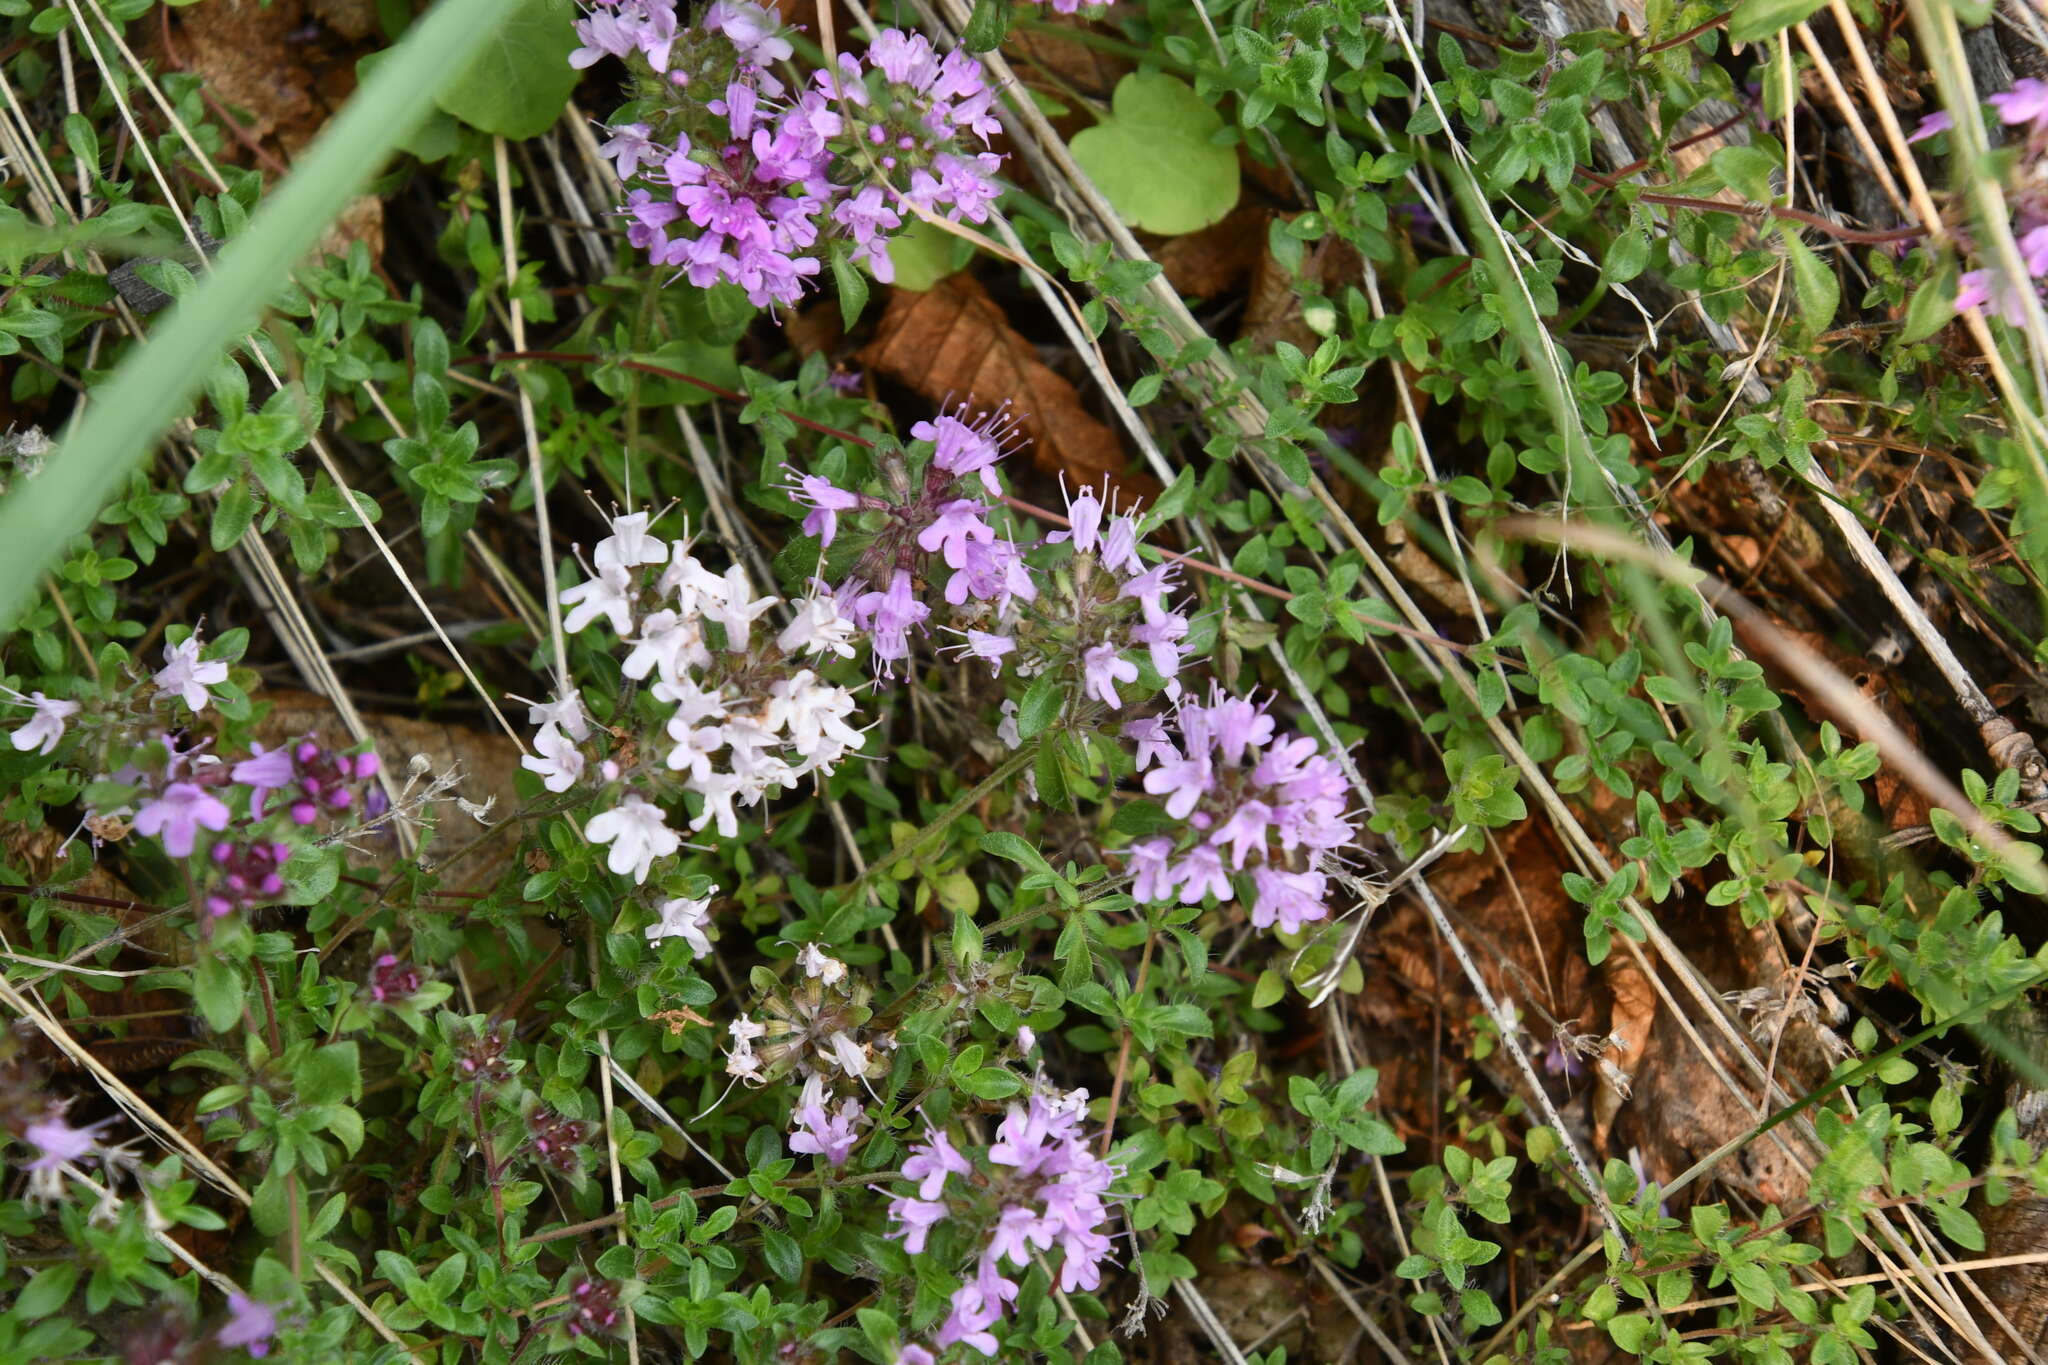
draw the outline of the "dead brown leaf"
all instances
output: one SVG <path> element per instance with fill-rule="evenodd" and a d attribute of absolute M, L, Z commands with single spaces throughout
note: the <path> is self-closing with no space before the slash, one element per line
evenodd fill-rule
<path fill-rule="evenodd" d="M 1265 253 L 1267 225 L 1272 213 L 1262 206 L 1248 204 L 1240 206 L 1219 222 L 1199 231 L 1167 240 L 1155 253 L 1166 277 L 1183 296 L 1211 300 L 1227 291 L 1250 273 Z"/>
<path fill-rule="evenodd" d="M 1004 46 L 1025 85 L 1071 106 L 1076 96 L 1108 101 L 1121 77 L 1134 68 L 1131 61 L 1064 36 L 1058 29 L 1088 30 L 1100 27 L 1076 16 L 1062 16 L 1048 10 L 1031 15 L 1039 24 L 1014 26 Z"/>
<path fill-rule="evenodd" d="M 454 793 L 478 805 L 494 801 L 492 821 L 507 817 L 518 802 L 514 782 L 520 751 L 502 733 L 372 711 L 363 715 L 364 724 L 384 764 L 400 781 L 415 755 L 422 756 L 436 775 L 458 767 L 463 776 Z M 260 741 L 270 746 L 309 732 L 324 744 L 347 745 L 351 739 L 333 705 L 316 694 L 271 688 L 262 695 L 273 707 L 256 732 Z M 447 887 L 471 887 L 488 883 L 502 871 L 512 840 L 487 842 L 478 852 L 457 858 L 438 869 Z M 425 851 L 430 858 L 449 858 L 483 832 L 483 826 L 451 804 L 439 808 L 435 839 Z"/>
<path fill-rule="evenodd" d="M 1006 402 L 1014 406 L 1020 429 L 1032 441 L 1031 463 L 1044 473 L 1063 475 L 1071 484 L 1097 486 L 1107 477 L 1111 484 L 1136 497 L 1149 498 L 1159 490 L 1155 480 L 1127 471 L 1129 461 L 1115 433 L 1085 410 L 1073 385 L 1040 361 L 1035 347 L 1012 327 L 1000 308 L 978 282 L 965 273 L 953 275 L 926 292 L 893 291 L 873 339 L 858 353 L 861 363 L 915 390 L 933 403 L 964 402 L 972 412 L 991 412 Z"/>
<path fill-rule="evenodd" d="M 1363 259 L 1355 248 L 1333 236 L 1306 247 L 1299 277 L 1267 249 L 1261 251 L 1254 270 L 1241 334 L 1261 349 L 1269 349 L 1275 341 L 1285 340 L 1306 352 L 1313 352 L 1323 338 L 1307 324 L 1303 308 L 1304 293 L 1336 298 L 1346 286 L 1355 284 L 1363 277 Z"/>

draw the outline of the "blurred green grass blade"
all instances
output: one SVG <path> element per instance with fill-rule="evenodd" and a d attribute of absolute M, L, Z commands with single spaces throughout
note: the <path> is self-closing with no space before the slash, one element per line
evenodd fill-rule
<path fill-rule="evenodd" d="M 501 0 L 442 0 L 397 43 L 279 187 L 264 199 L 246 232 L 224 247 L 212 268 L 105 385 L 95 390 L 42 473 L 0 501 L 0 628 L 11 627 L 52 561 L 73 536 L 87 528 L 130 471 L 183 412 L 217 357 L 255 322 L 266 300 L 402 140 L 425 119 L 443 78 L 466 67 L 507 11 Z"/>

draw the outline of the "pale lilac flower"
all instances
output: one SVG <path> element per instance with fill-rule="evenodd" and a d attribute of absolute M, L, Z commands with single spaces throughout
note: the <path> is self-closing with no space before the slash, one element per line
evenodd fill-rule
<path fill-rule="evenodd" d="M 2006 280 L 1996 268 L 1982 268 L 1961 274 L 1955 306 L 1958 312 L 1979 309 L 2016 326 L 2024 324 L 2026 315 L 2024 291 Z"/>
<path fill-rule="evenodd" d="M 734 838 L 738 833 L 738 817 L 732 802 L 742 794 L 742 787 L 746 780 L 740 773 L 715 771 L 694 776 L 690 787 L 703 798 L 703 810 L 690 821 L 691 830 L 697 831 L 714 822 L 721 837 Z M 729 726 L 722 731 L 729 739 L 733 733 L 733 727 Z M 740 762 L 740 751 L 735 748 L 734 761 Z"/>
<path fill-rule="evenodd" d="M 852 659 L 856 652 L 853 642 L 858 627 L 839 610 L 838 603 L 829 593 L 821 590 L 792 604 L 793 618 L 777 638 L 777 647 L 785 654 L 804 653 L 814 655 L 829 653 L 845 659 Z"/>
<path fill-rule="evenodd" d="M 282 746 L 267 751 L 259 744 L 252 744 L 252 757 L 237 762 L 229 771 L 232 781 L 251 787 L 251 811 L 260 818 L 268 793 L 290 787 L 297 778 L 297 767 L 292 746 Z"/>
<path fill-rule="evenodd" d="M 65 1121 L 62 1106 L 47 1111 L 43 1116 L 27 1125 L 23 1133 L 24 1139 L 38 1154 L 22 1168 L 31 1171 L 55 1171 L 63 1165 L 87 1159 L 99 1149 L 98 1134 L 115 1121 L 112 1117 L 78 1128 L 72 1127 Z"/>
<path fill-rule="evenodd" d="M 780 603 L 774 595 L 751 599 L 752 588 L 745 570 L 737 563 L 728 568 L 724 577 L 725 591 L 721 601 L 707 610 L 706 614 L 723 626 L 726 632 L 728 649 L 737 652 L 745 650 L 749 639 L 751 623 Z"/>
<path fill-rule="evenodd" d="M 898 1227 L 896 1235 L 901 1237 L 906 1250 L 914 1255 L 923 1251 L 931 1228 L 948 1216 L 949 1208 L 944 1203 L 908 1198 L 899 1198 L 891 1202 L 889 1217 Z"/>
<path fill-rule="evenodd" d="M 887 590 L 865 594 L 859 601 L 860 614 L 869 618 L 875 658 L 880 664 L 908 657 L 908 630 L 922 623 L 930 614 L 930 607 L 915 598 L 908 569 L 899 569 L 894 574 Z"/>
<path fill-rule="evenodd" d="M 26 723 L 11 733 L 11 746 L 20 753 L 34 749 L 44 756 L 53 753 L 64 733 L 67 719 L 80 711 L 80 704 L 72 701 L 48 698 L 39 690 L 25 696 L 9 691 L 18 702 L 33 707 L 33 713 Z"/>
<path fill-rule="evenodd" d="M 1121 728 L 1121 736 L 1137 741 L 1135 758 L 1136 770 L 1141 773 L 1154 762 L 1178 761 L 1181 755 L 1168 737 L 1164 720 L 1157 716 L 1141 718 L 1127 722 Z"/>
<path fill-rule="evenodd" d="M 166 642 L 164 649 L 165 665 L 152 678 L 161 695 L 178 695 L 193 713 L 203 711 L 210 700 L 209 687 L 226 683 L 230 668 L 225 661 L 201 660 L 199 634 L 195 631 L 175 646 Z"/>
<path fill-rule="evenodd" d="M 850 1077 L 857 1078 L 866 1075 L 870 1062 L 866 1048 L 852 1039 L 849 1034 L 842 1030 L 833 1033 L 827 1041 L 831 1059 L 843 1073 Z"/>
<path fill-rule="evenodd" d="M 972 499 L 957 499 L 939 506 L 934 519 L 918 534 L 917 543 L 924 551 L 940 553 L 948 566 L 957 569 L 965 566 L 967 546 L 973 541 L 987 542 L 995 539 L 995 533 L 985 520 L 988 508 Z"/>
<path fill-rule="evenodd" d="M 706 897 L 700 899 L 686 898 L 670 898 L 658 908 L 659 921 L 646 927 L 645 936 L 650 943 L 658 943 L 668 938 L 682 937 L 698 958 L 708 957 L 713 949 L 705 931 L 710 924 L 709 905 L 718 888 L 714 886 Z"/>
<path fill-rule="evenodd" d="M 779 36 L 780 25 L 778 19 L 761 6 L 744 0 L 714 0 L 702 17 L 704 28 L 721 31 L 745 59 L 759 67 L 790 59 L 794 50 L 788 40 Z"/>
<path fill-rule="evenodd" d="M 192 854 L 200 827 L 216 832 L 225 831 L 230 819 L 229 808 L 217 797 L 196 783 L 181 781 L 169 784 L 161 795 L 145 800 L 133 820 L 134 831 L 144 835 L 159 837 L 170 856 L 181 858 Z"/>
<path fill-rule="evenodd" d="M 964 633 L 964 643 L 950 647 L 959 652 L 963 657 L 970 656 L 989 662 L 991 666 L 991 677 L 1001 676 L 1004 657 L 1013 653 L 1016 648 L 1015 639 L 1006 636 L 968 628 Z"/>
<path fill-rule="evenodd" d="M 1306 924 L 1324 918 L 1328 912 L 1325 902 L 1327 878 L 1319 871 L 1291 872 L 1261 865 L 1251 873 L 1258 894 L 1250 913 L 1254 927 L 1277 927 L 1283 933 L 1296 933 Z"/>
<path fill-rule="evenodd" d="M 910 1145 L 910 1155 L 903 1161 L 902 1172 L 906 1179 L 918 1182 L 919 1198 L 929 1201 L 938 1199 L 942 1193 L 948 1173 L 970 1178 L 974 1169 L 963 1155 L 957 1151 L 944 1131 L 927 1127 L 925 1140 Z"/>
<path fill-rule="evenodd" d="M 1173 845 L 1171 840 L 1164 837 L 1155 837 L 1135 843 L 1127 850 L 1129 867 L 1134 877 L 1132 896 L 1140 902 L 1154 902 L 1168 899 L 1175 893 L 1176 883 L 1169 871 L 1172 859 Z"/>
<path fill-rule="evenodd" d="M 941 414 L 930 421 L 913 424 L 911 431 L 913 438 L 932 442 L 935 448 L 933 462 L 936 467 L 958 476 L 978 474 L 988 495 L 1000 496 L 1001 490 L 993 471 L 1003 452 L 997 431 L 1009 429 L 1009 417 L 1001 410 L 984 418 L 979 426 L 967 424 L 962 415 L 968 410 L 963 403 L 956 414 Z"/>
<path fill-rule="evenodd" d="M 766 1027 L 742 1015 L 728 1027 L 733 1045 L 727 1052 L 726 1074 L 755 1083 L 762 1079 L 760 1060 L 753 1050 L 754 1040 L 765 1035 Z"/>
<path fill-rule="evenodd" d="M 261 1358 L 268 1354 L 278 1327 L 277 1307 L 253 1299 L 239 1291 L 231 1291 L 228 1296 L 229 1320 L 216 1334 L 216 1339 L 222 1346 L 243 1348 L 252 1357 Z"/>
<path fill-rule="evenodd" d="M 970 1283 L 962 1286 L 951 1298 L 952 1310 L 932 1340 L 941 1349 L 954 1344 L 963 1344 L 985 1356 L 994 1356 L 998 1349 L 998 1341 L 987 1329 L 1000 1319 L 1000 1304 L 993 1302 L 978 1285 Z"/>
<path fill-rule="evenodd" d="M 898 1353 L 894 1365 L 936 1365 L 936 1359 L 930 1351 L 921 1345 L 913 1343 L 904 1345 Z"/>
<path fill-rule="evenodd" d="M 1116 682 L 1133 683 L 1140 677 L 1137 666 L 1121 658 L 1114 643 L 1105 642 L 1089 648 L 1083 655 L 1085 691 L 1112 708 L 1121 708 L 1122 702 L 1115 689 Z"/>
<path fill-rule="evenodd" d="M 630 123 L 610 129 L 612 136 L 599 147 L 600 154 L 614 161 L 615 171 L 621 181 L 631 179 L 641 165 L 658 166 L 669 150 L 651 139 L 648 124 Z"/>
<path fill-rule="evenodd" d="M 536 735 L 533 742 L 536 753 L 522 756 L 521 767 L 543 776 L 545 790 L 558 794 L 567 792 L 580 780 L 585 768 L 585 759 L 577 745 L 552 725 L 545 725 Z"/>
<path fill-rule="evenodd" d="M 711 661 L 698 617 L 663 608 L 649 614 L 639 624 L 640 635 L 631 642 L 633 646 L 621 664 L 621 671 L 626 677 L 639 680 L 656 671 L 663 681 L 672 685 L 681 683 L 691 668 L 707 666 Z"/>
<path fill-rule="evenodd" d="M 673 855 L 680 846 L 680 836 L 667 826 L 662 811 L 638 796 L 627 795 L 619 806 L 592 818 L 585 828 L 586 837 L 593 843 L 611 845 L 606 864 L 615 875 L 632 875 L 636 883 L 644 884 L 655 860 Z"/>
<path fill-rule="evenodd" d="M 2037 278 L 2048 276 L 2048 225 L 2041 225 L 2033 228 L 2020 236 L 2017 244 L 2023 260 L 2030 274 Z"/>
<path fill-rule="evenodd" d="M 802 522 L 804 534 L 818 536 L 822 546 L 829 547 L 836 535 L 838 513 L 860 509 L 861 501 L 856 494 L 839 488 L 823 477 L 812 475 L 797 476 L 789 491 L 792 497 L 810 506 L 812 510 Z"/>

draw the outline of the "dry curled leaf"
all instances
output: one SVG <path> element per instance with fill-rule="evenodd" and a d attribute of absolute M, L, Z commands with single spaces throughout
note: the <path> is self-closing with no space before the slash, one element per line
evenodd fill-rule
<path fill-rule="evenodd" d="M 1158 491 L 1156 481 L 1126 472 L 1129 461 L 1115 434 L 1083 408 L 1074 386 L 1041 362 L 1032 343 L 1015 330 L 987 291 L 968 275 L 953 275 L 926 292 L 894 291 L 872 341 L 858 354 L 861 363 L 917 391 L 933 403 L 964 402 L 972 412 L 988 412 L 1011 403 L 1021 432 L 1030 439 L 1032 464 L 1044 473 L 1064 475 L 1071 484 L 1097 486 L 1105 478 L 1128 494 L 1147 499 Z"/>
<path fill-rule="evenodd" d="M 1631 952 L 1613 951 L 1600 966 L 1601 977 L 1610 994 L 1609 1035 L 1613 1045 L 1595 1069 L 1598 1085 L 1592 1107 L 1596 1147 L 1606 1151 L 1610 1129 L 1621 1106 L 1630 1098 L 1635 1073 L 1649 1047 L 1658 1007 L 1656 991 Z"/>

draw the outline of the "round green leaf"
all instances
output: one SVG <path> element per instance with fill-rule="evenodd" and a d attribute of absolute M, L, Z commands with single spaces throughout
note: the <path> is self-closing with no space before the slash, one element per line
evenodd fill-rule
<path fill-rule="evenodd" d="M 1071 147 L 1075 158 L 1129 225 L 1163 235 L 1187 234 L 1220 221 L 1238 203 L 1240 174 L 1235 150 L 1212 140 L 1223 126 L 1221 115 L 1186 83 L 1165 74 L 1138 72 L 1122 78 L 1114 92 L 1111 117 L 1074 137 Z"/>
<path fill-rule="evenodd" d="M 515 139 L 537 136 L 549 130 L 563 109 L 581 73 L 567 63 L 577 43 L 568 10 L 550 0 L 516 0 L 491 40 L 486 42 L 474 60 L 445 83 L 435 98 L 442 110 L 481 131 Z"/>

